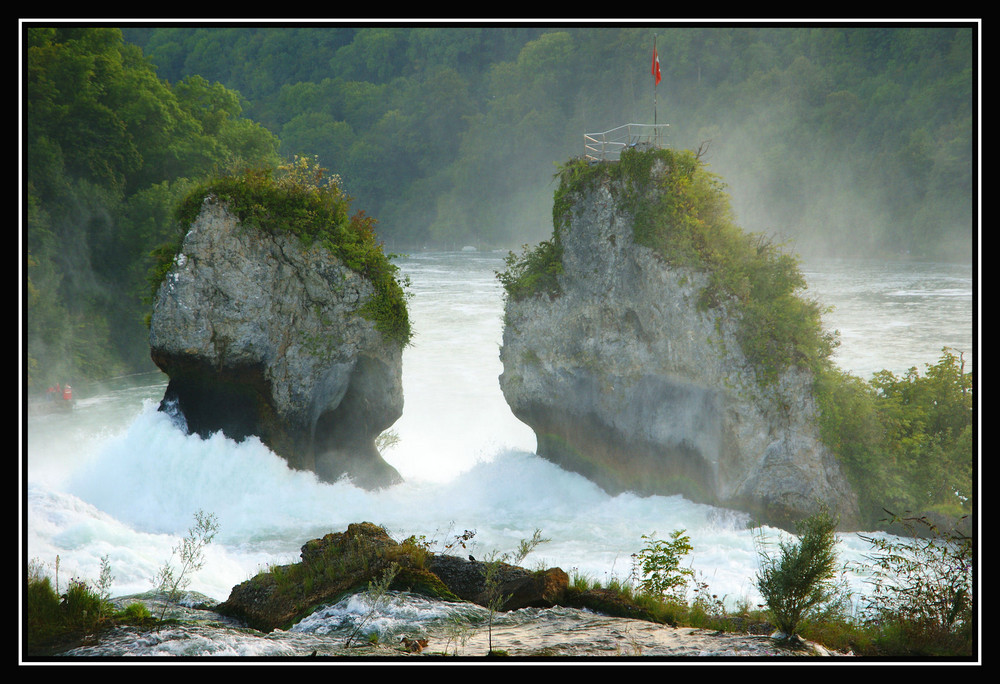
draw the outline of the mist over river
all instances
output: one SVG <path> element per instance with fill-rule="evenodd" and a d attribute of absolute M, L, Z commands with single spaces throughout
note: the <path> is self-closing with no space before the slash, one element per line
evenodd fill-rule
<path fill-rule="evenodd" d="M 752 583 L 757 561 L 745 514 L 669 497 L 610 496 L 577 474 L 565 472 L 534 455 L 534 434 L 512 416 L 499 389 L 503 294 L 493 272 L 503 268 L 503 252 L 416 253 L 397 262 L 412 282 L 411 317 L 416 335 L 403 357 L 404 414 L 393 428 L 400 440 L 383 454 L 405 479 L 402 485 L 371 493 L 344 482 L 325 485 L 309 473 L 292 471 L 255 438 L 238 444 L 219 435 L 206 440 L 184 434 L 158 407 L 167 379 L 158 373 L 115 379 L 101 385 L 76 386 L 78 404 L 72 413 L 26 415 L 24 557 L 41 562 L 52 575 L 58 556 L 61 587 L 72 577 L 95 580 L 106 555 L 115 578 L 111 594 L 119 596 L 150 591 L 156 573 L 201 510 L 216 514 L 221 529 L 189 588 L 221 602 L 233 587 L 269 565 L 296 562 L 303 542 L 362 520 L 384 525 L 397 541 L 416 533 L 439 545 L 465 530 L 476 530 L 469 551 L 478 556 L 512 550 L 537 527 L 549 541 L 527 558 L 526 566 L 556 566 L 600 580 L 629 577 L 632 555 L 643 547 L 641 536 L 686 529 L 694 549 L 688 559 L 700 578 L 731 604 L 741 597 L 757 599 Z M 965 352 L 967 370 L 973 364 L 973 272 L 970 266 L 926 263 L 886 263 L 824 260 L 803 263 L 810 296 L 835 309 L 825 317 L 829 328 L 839 329 L 841 344 L 834 357 L 839 366 L 865 379 L 882 368 L 898 373 L 937 362 L 944 346 Z M 229 645 L 235 654 L 269 654 L 275 642 L 243 636 L 253 645 Z M 858 559 L 868 548 L 855 534 L 842 537 L 841 559 Z M 194 654 L 216 653 L 215 646 L 194 647 Z"/>

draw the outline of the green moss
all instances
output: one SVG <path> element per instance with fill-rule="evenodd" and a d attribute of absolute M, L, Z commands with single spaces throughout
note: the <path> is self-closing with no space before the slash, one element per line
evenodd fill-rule
<path fill-rule="evenodd" d="M 728 197 L 718 176 L 711 174 L 691 151 L 655 150 L 626 150 L 618 162 L 591 163 L 577 158 L 561 168 L 553 206 L 553 239 L 519 256 L 508 255 L 507 270 L 498 275 L 509 297 L 516 301 L 541 293 L 558 294 L 557 274 L 561 273 L 561 236 L 568 227 L 575 207 L 599 183 L 612 189 L 617 206 L 633 217 L 635 243 L 651 248 L 666 264 L 694 269 L 708 274 L 708 284 L 700 295 L 700 305 L 707 309 L 721 308 L 740 321 L 737 338 L 746 357 L 752 363 L 761 386 L 773 383 L 790 365 L 819 370 L 835 347 L 835 336 L 824 333 L 821 322 L 822 308 L 815 302 L 802 298 L 798 292 L 806 286 L 796 258 L 783 252 L 763 236 L 745 233 L 733 221 Z"/>
<path fill-rule="evenodd" d="M 412 335 L 407 306 L 406 279 L 398 277 L 398 268 L 384 252 L 374 230 L 375 220 L 360 211 L 350 214 L 350 198 L 340 190 L 339 178 L 326 176 L 324 170 L 301 157 L 294 162 L 274 169 L 254 168 L 216 178 L 197 187 L 184 198 L 177 208 L 176 217 L 182 225 L 188 226 L 196 220 L 206 196 L 213 195 L 225 203 L 245 227 L 270 233 L 295 235 L 304 246 L 320 246 L 338 258 L 349 268 L 362 275 L 374 285 L 375 293 L 358 312 L 371 321 L 386 338 L 403 346 L 409 343 Z M 153 256 L 155 264 L 150 276 L 154 288 L 160 285 L 180 247 L 180 243 L 161 247 Z"/>
<path fill-rule="evenodd" d="M 238 618 L 255 628 L 266 632 L 276 628 L 287 629 L 321 605 L 335 603 L 345 596 L 365 590 L 384 576 L 388 569 L 392 568 L 392 579 L 386 588 L 397 591 L 408 591 L 444 601 L 460 601 L 437 577 L 423 566 L 429 552 L 426 544 L 413 537 L 398 543 L 391 539 L 385 529 L 370 523 L 351 524 L 344 533 L 332 533 L 306 543 L 302 550 L 302 562 L 280 566 L 272 566 L 237 588 L 239 595 L 255 597 L 248 603 L 242 600 L 220 604 L 216 609 L 223 614 Z"/>

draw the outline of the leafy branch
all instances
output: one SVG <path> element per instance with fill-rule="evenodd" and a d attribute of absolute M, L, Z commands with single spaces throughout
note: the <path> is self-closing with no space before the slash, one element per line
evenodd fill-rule
<path fill-rule="evenodd" d="M 519 566 L 530 553 L 538 546 L 549 541 L 541 537 L 541 530 L 535 529 L 531 539 L 522 539 L 519 543 L 518 549 L 512 553 L 499 554 L 494 550 L 484 563 L 486 605 L 488 612 L 488 632 L 489 654 L 494 654 L 492 635 L 492 629 L 496 614 L 511 597 L 511 594 L 504 594 L 502 590 L 503 582 L 503 575 L 502 570 L 504 565 Z"/>
<path fill-rule="evenodd" d="M 179 545 L 173 548 L 171 556 L 159 570 L 154 580 L 159 592 L 166 595 L 158 620 L 162 621 L 169 606 L 176 603 L 181 593 L 190 583 L 190 575 L 204 567 L 204 549 L 214 538 L 219 528 L 216 516 L 199 510 L 194 514 L 195 522 Z M 175 569 L 171 562 L 176 555 L 180 561 L 180 567 Z"/>

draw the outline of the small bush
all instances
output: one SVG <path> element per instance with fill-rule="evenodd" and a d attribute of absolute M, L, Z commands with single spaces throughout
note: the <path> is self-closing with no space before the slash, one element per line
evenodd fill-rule
<path fill-rule="evenodd" d="M 651 536 L 643 535 L 646 545 L 641 551 L 633 555 L 633 560 L 636 566 L 639 586 L 643 592 L 657 598 L 671 597 L 684 602 L 687 587 L 695 572 L 689 568 L 682 568 L 680 564 L 684 556 L 691 552 L 690 538 L 684 534 L 684 530 L 677 530 L 671 533 L 669 541 L 655 539 Z"/>
<path fill-rule="evenodd" d="M 971 655 L 972 641 L 974 593 L 974 551 L 971 537 L 956 531 L 944 532 L 924 518 L 903 518 L 892 516 L 893 520 L 907 527 L 911 536 L 893 537 L 859 536 L 871 545 L 871 551 L 855 569 L 866 577 L 872 588 L 862 607 L 863 622 L 875 631 L 875 648 L 883 654 L 902 655 Z"/>
<path fill-rule="evenodd" d="M 805 519 L 799 526 L 799 540 L 792 542 L 779 542 L 780 553 L 775 557 L 766 549 L 767 543 L 760 532 L 755 538 L 761 566 L 756 578 L 756 584 L 779 630 L 789 639 L 795 635 L 800 623 L 810 612 L 834 598 L 831 581 L 835 575 L 837 562 L 835 529 L 836 521 L 827 513 L 822 512 Z"/>
<path fill-rule="evenodd" d="M 53 587 L 49 578 L 37 574 L 33 574 L 28 576 L 25 598 L 25 608 L 28 646 L 30 650 L 34 645 L 47 640 L 61 630 L 62 616 L 60 605 L 60 598 Z"/>
<path fill-rule="evenodd" d="M 86 631 L 94 628 L 105 614 L 110 612 L 109 607 L 102 597 L 83 580 L 72 579 L 64 597 L 64 617 L 68 625 L 74 629 Z"/>
<path fill-rule="evenodd" d="M 188 534 L 172 552 L 171 558 L 159 570 L 153 582 L 165 599 L 158 619 L 162 621 L 169 606 L 176 603 L 190 582 L 190 575 L 204 567 L 204 547 L 212 542 L 219 529 L 217 518 L 214 514 L 206 514 L 200 510 L 194 514 L 195 523 L 189 530 Z M 174 555 L 178 557 L 180 564 L 179 568 L 175 568 L 172 563 Z"/>
<path fill-rule="evenodd" d="M 538 546 L 551 540 L 542 538 L 540 529 L 536 529 L 531 539 L 522 539 L 519 543 L 518 549 L 514 552 L 501 554 L 495 551 L 490 554 L 483 564 L 486 604 L 488 612 L 488 640 L 489 646 L 488 655 L 507 655 L 502 651 L 495 651 L 493 647 L 492 630 L 496 614 L 511 596 L 502 594 L 502 571 L 504 566 L 508 564 L 516 566 L 520 565 L 525 559 Z"/>
<path fill-rule="evenodd" d="M 552 241 L 542 241 L 535 249 L 525 245 L 520 256 L 510 251 L 505 259 L 506 269 L 496 274 L 508 297 L 514 301 L 524 300 L 541 293 L 551 297 L 558 296 L 560 289 L 557 276 L 562 272 L 562 248 L 557 234 Z"/>
<path fill-rule="evenodd" d="M 121 618 L 131 622 L 144 622 L 150 620 L 152 617 L 151 613 L 146 605 L 140 602 L 133 602 L 123 608 L 119 615 Z"/>
<path fill-rule="evenodd" d="M 29 570 L 25 597 L 26 601 L 25 607 L 27 632 L 26 649 L 29 654 L 45 652 L 55 645 L 91 632 L 99 627 L 112 612 L 110 604 L 84 581 L 76 579 L 71 580 L 65 594 L 61 597 L 56 593 L 49 578 L 41 575 L 37 570 Z"/>

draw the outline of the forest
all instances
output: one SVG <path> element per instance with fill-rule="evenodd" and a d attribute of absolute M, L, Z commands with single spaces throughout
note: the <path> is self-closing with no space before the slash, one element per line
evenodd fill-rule
<path fill-rule="evenodd" d="M 976 225 L 975 194 L 976 29 L 968 24 L 796 26 L 426 24 L 412 25 L 55 25 L 22 26 L 22 79 L 24 328 L 29 392 L 69 378 L 79 381 L 150 369 L 145 323 L 150 301 L 149 278 L 165 245 L 176 244 L 182 229 L 173 211 L 190 190 L 218 175 L 250 167 L 275 168 L 300 154 L 338 176 L 354 207 L 376 220 L 375 229 L 389 251 L 512 247 L 545 239 L 552 231 L 552 200 L 559 166 L 583 152 L 583 135 L 630 123 L 669 123 L 671 148 L 694 150 L 726 182 L 738 224 L 805 254 L 970 261 Z M 650 66 L 655 42 L 663 80 L 654 86 Z"/>

